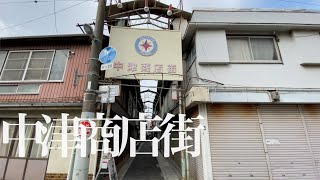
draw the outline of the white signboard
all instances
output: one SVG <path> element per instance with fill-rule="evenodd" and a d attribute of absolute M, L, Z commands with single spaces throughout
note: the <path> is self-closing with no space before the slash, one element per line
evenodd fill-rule
<path fill-rule="evenodd" d="M 104 86 L 99 86 L 99 97 L 101 97 L 101 103 L 114 103 L 115 101 L 115 97 L 118 96 L 119 96 L 120 92 L 120 86 L 118 85 L 102 85 Z"/>
<path fill-rule="evenodd" d="M 100 70 L 102 71 L 106 70 L 113 69 L 113 63 L 109 63 L 107 64 L 102 64 Z"/>
<path fill-rule="evenodd" d="M 127 79 L 141 79 L 164 80 L 183 81 L 182 59 L 181 31 L 167 30 L 134 29 L 132 28 L 112 27 L 110 35 L 110 45 L 117 50 L 117 54 L 113 62 L 113 68 L 108 70 L 106 74 L 105 73 L 106 78 Z"/>
<path fill-rule="evenodd" d="M 120 90 L 120 86 L 118 85 L 101 85 L 103 86 L 99 86 L 99 92 L 102 94 L 108 93 L 109 94 L 112 96 L 119 96 Z"/>

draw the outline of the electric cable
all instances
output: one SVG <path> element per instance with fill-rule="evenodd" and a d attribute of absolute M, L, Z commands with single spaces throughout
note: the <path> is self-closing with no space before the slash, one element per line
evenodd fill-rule
<path fill-rule="evenodd" d="M 29 0 L 25 1 L 16 1 L 0 2 L 0 5 L 15 4 L 20 4 L 35 3 L 35 4 L 40 3 L 53 3 L 53 1 L 45 0 Z M 57 0 L 55 1 L 72 2 L 83 2 L 87 0 Z M 97 0 L 91 0 L 89 1 L 96 2 L 97 2 Z"/>
<path fill-rule="evenodd" d="M 93 1 L 91 0 L 86 0 L 84 1 L 71 6 L 65 8 L 57 11 L 55 13 L 51 13 L 46 15 L 40 16 L 40 17 L 29 20 L 22 23 L 17 24 L 10 26 L 0 29 L 0 31 L 7 30 L 5 29 L 10 29 L 15 27 L 27 24 L 41 19 L 54 15 L 54 14 L 62 12 L 77 6 L 82 4 L 86 2 Z"/>

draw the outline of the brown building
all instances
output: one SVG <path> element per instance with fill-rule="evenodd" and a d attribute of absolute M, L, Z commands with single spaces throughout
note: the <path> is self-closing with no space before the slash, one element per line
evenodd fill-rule
<path fill-rule="evenodd" d="M 26 125 L 40 121 L 46 124 L 41 114 L 49 115 L 53 119 L 61 119 L 61 113 L 68 113 L 70 119 L 76 116 L 80 118 L 85 87 L 85 80 L 88 68 L 91 40 L 89 36 L 85 35 L 59 35 L 55 36 L 17 37 L 0 39 L 0 137 L 2 140 L 3 120 L 11 124 L 18 122 L 18 113 L 26 113 Z M 6 144 L 0 141 L 0 179 L 30 180 L 55 179 L 66 179 L 69 168 L 70 160 L 72 149 L 68 149 L 68 158 L 61 158 L 61 127 L 55 127 L 51 133 L 50 138 L 51 148 L 48 157 L 41 157 L 41 146 L 37 144 L 32 140 L 26 140 L 26 157 L 22 158 L 18 156 L 18 140 L 13 140 Z M 137 117 L 139 111 L 144 107 L 139 107 L 140 95 L 137 90 L 138 87 L 122 86 L 120 89 L 120 96 L 116 98 L 116 102 L 112 105 L 111 118 L 116 114 L 130 118 Z M 89 172 L 91 177 L 96 173 L 99 162 L 99 155 L 91 155 Z M 35 126 L 28 125 L 25 132 L 26 138 L 34 138 L 35 134 Z M 11 126 L 9 133 L 11 138 L 18 137 L 18 126 Z M 116 160 L 118 164 L 127 155 L 126 154 Z M 97 102 L 97 111 L 101 112 L 101 104 Z M 73 140 L 73 135 L 69 134 L 67 140 Z M 105 37 L 104 48 L 109 38 Z M 134 127 L 130 127 L 131 133 L 135 132 Z M 72 141 L 69 141 L 68 147 L 72 146 Z M 58 120 L 53 126 L 59 126 Z M 70 133 L 72 132 L 72 127 L 69 127 Z"/>

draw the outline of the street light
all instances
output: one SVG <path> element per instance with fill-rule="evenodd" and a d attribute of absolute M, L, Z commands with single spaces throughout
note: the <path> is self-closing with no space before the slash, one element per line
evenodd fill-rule
<path fill-rule="evenodd" d="M 117 6 L 120 10 L 123 6 L 121 2 L 121 0 L 118 0 Z"/>
<path fill-rule="evenodd" d="M 89 35 L 93 35 L 93 28 L 88 24 L 84 24 L 84 31 L 87 32 L 85 33 Z"/>
<path fill-rule="evenodd" d="M 149 12 L 148 1 L 149 0 L 145 0 L 145 5 L 144 10 L 145 12 Z"/>
<path fill-rule="evenodd" d="M 173 12 L 172 11 L 172 4 L 170 4 L 168 9 L 167 14 L 168 16 L 172 16 Z"/>
<path fill-rule="evenodd" d="M 84 28 L 85 33 L 89 35 L 92 40 L 94 38 L 93 33 L 93 28 L 88 24 L 84 24 L 83 28 Z"/>

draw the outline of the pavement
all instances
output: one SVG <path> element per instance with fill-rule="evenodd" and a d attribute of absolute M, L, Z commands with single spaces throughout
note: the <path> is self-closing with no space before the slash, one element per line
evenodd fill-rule
<path fill-rule="evenodd" d="M 154 157 L 153 158 L 151 154 L 147 154 L 145 155 L 139 154 L 134 158 L 130 158 L 126 164 L 119 172 L 119 179 L 128 180 L 179 180 L 181 176 L 177 171 L 174 166 L 170 163 L 168 159 L 164 158 L 160 152 L 158 157 Z M 140 152 L 152 152 L 152 148 L 151 143 L 147 142 L 143 143 L 142 143 L 140 147 L 137 151 Z"/>

